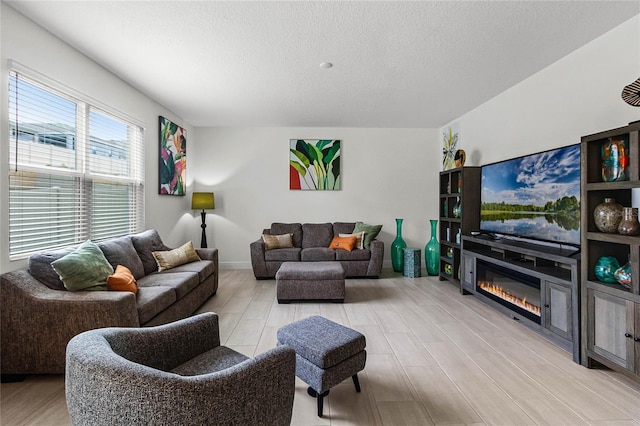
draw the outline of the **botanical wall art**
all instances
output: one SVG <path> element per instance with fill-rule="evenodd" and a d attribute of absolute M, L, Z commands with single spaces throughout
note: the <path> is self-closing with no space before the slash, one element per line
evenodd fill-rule
<path fill-rule="evenodd" d="M 341 140 L 298 139 L 290 139 L 290 190 L 341 190 L 341 168 L 340 164 L 341 148 Z"/>
<path fill-rule="evenodd" d="M 186 191 L 186 145 L 187 141 L 185 129 L 165 118 L 161 116 L 159 118 L 160 149 L 159 164 L 159 194 L 184 196 Z"/>
<path fill-rule="evenodd" d="M 458 122 L 444 128 L 442 132 L 443 140 L 443 170 L 448 170 L 455 167 L 455 155 L 459 145 L 459 126 Z"/>

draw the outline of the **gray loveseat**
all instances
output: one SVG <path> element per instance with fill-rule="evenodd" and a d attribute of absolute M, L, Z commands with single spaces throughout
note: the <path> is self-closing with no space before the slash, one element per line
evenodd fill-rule
<path fill-rule="evenodd" d="M 123 265 L 130 269 L 139 284 L 138 293 L 115 291 L 67 291 L 50 263 L 73 251 L 73 247 L 30 256 L 28 270 L 18 270 L 3 274 L 0 278 L 1 326 L 0 330 L 1 348 L 0 369 L 4 380 L 13 375 L 61 373 L 65 372 L 65 348 L 70 339 L 83 331 L 104 327 L 132 327 L 160 325 L 190 316 L 210 297 L 216 293 L 218 286 L 218 249 L 195 249 L 202 260 L 182 265 L 160 272 L 151 252 L 168 250 L 155 230 L 149 230 L 141 233 L 107 240 L 96 243 L 112 266 Z"/>
<path fill-rule="evenodd" d="M 368 249 L 355 249 L 351 251 L 330 249 L 329 246 L 334 236 L 353 233 L 355 226 L 354 222 L 335 222 L 333 223 L 273 223 L 269 229 L 264 229 L 262 233 L 272 235 L 293 234 L 293 247 L 267 250 L 262 239 L 255 241 L 250 244 L 252 266 L 254 274 L 257 279 L 266 279 L 275 278 L 276 273 L 283 262 L 292 262 L 336 261 L 341 263 L 347 277 L 365 277 L 378 278 L 381 272 L 384 253 L 384 243 L 373 238 Z"/>

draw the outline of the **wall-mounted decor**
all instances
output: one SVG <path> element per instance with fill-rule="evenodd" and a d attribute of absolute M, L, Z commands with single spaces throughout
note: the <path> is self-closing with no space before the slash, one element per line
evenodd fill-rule
<path fill-rule="evenodd" d="M 442 136 L 443 134 L 443 171 L 445 171 L 455 167 L 455 155 L 459 145 L 459 123 L 455 123 L 443 129 Z"/>
<path fill-rule="evenodd" d="M 165 118 L 161 116 L 159 118 L 159 135 L 160 145 L 159 168 L 159 194 L 184 196 L 186 192 L 186 148 L 187 138 L 185 129 Z"/>
<path fill-rule="evenodd" d="M 290 139 L 290 190 L 341 190 L 341 167 L 340 163 L 341 147 L 341 140 L 298 139 Z"/>

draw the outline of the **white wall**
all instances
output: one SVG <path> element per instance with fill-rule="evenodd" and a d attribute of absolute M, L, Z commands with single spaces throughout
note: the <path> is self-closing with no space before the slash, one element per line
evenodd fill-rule
<path fill-rule="evenodd" d="M 640 77 L 640 15 L 628 21 L 513 87 L 456 120 L 460 123 L 462 146 L 467 153 L 467 165 L 480 165 L 580 142 L 580 137 L 625 125 L 640 118 L 640 108 L 630 106 L 621 99 L 622 88 Z"/>
<path fill-rule="evenodd" d="M 1 60 L 0 79 L 0 138 L 0 207 L 0 273 L 24 267 L 26 260 L 10 261 L 8 254 L 8 167 L 8 101 L 7 97 L 8 77 L 8 61 L 11 59 L 52 79 L 101 102 L 136 119 L 145 126 L 146 183 L 146 228 L 156 228 L 167 244 L 176 245 L 184 242 L 184 237 L 175 226 L 182 214 L 190 208 L 188 197 L 158 196 L 158 116 L 162 115 L 184 126 L 188 137 L 192 132 L 191 127 L 165 108 L 142 94 L 77 51 L 25 18 L 5 3 L 0 3 L 0 54 Z"/>
<path fill-rule="evenodd" d="M 208 245 L 219 247 L 221 267 L 250 268 L 249 243 L 259 238 L 263 229 L 269 227 L 272 222 L 303 222 L 363 221 L 367 223 L 384 225 L 380 237 L 386 244 L 385 262 L 390 266 L 389 247 L 396 234 L 395 218 L 403 218 L 403 237 L 409 247 L 424 247 L 429 238 L 428 220 L 437 218 L 437 185 L 440 160 L 437 130 L 433 129 L 292 128 L 196 128 L 195 133 L 198 144 L 198 157 L 189 159 L 189 167 L 193 168 L 196 178 L 194 191 L 211 190 L 215 193 L 216 209 L 207 216 Z M 342 191 L 289 191 L 289 142 L 291 138 L 324 139 L 342 139 Z M 193 242 L 199 242 L 199 219 L 190 224 Z"/>

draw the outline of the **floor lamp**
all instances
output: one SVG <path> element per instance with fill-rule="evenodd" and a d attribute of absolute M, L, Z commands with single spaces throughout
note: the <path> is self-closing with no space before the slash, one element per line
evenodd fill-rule
<path fill-rule="evenodd" d="M 215 209 L 214 193 L 210 192 L 194 192 L 192 195 L 192 203 L 191 205 L 193 210 L 201 210 L 201 217 L 202 221 L 201 226 L 202 230 L 201 243 L 201 248 L 207 248 L 206 231 L 205 233 L 206 223 L 206 214 L 205 210 Z"/>

